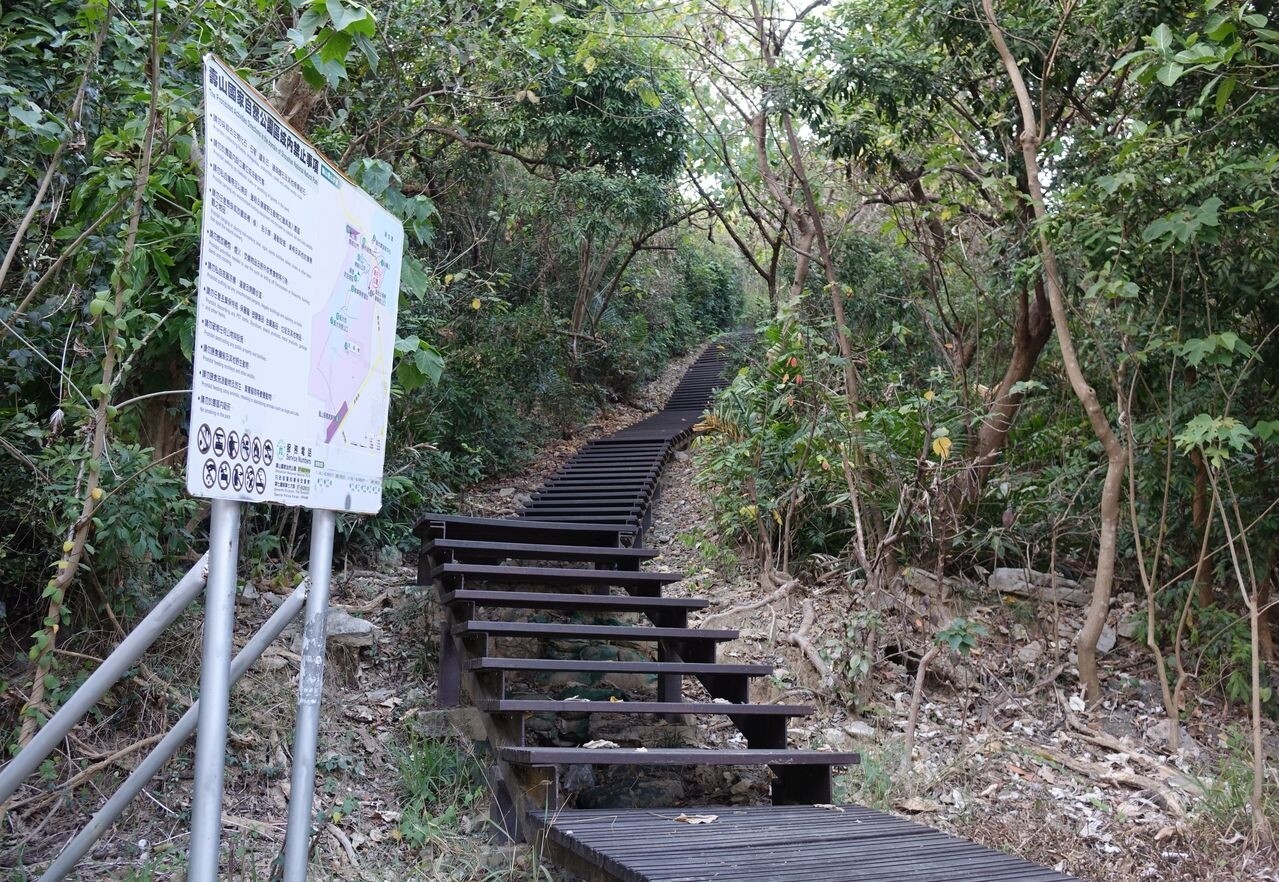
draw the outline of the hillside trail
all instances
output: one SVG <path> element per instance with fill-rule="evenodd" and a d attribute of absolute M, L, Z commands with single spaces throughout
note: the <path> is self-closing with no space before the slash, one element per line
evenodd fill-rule
<path fill-rule="evenodd" d="M 1187 723 L 1199 758 L 1169 758 L 1159 749 L 1157 701 L 1144 652 L 1130 640 L 1119 638 L 1106 700 L 1099 712 L 1087 717 L 1072 703 L 1068 637 L 1080 613 L 1066 609 L 1053 621 L 1023 603 L 1009 604 L 973 585 L 955 586 L 970 615 L 990 631 L 977 650 L 926 679 L 911 770 L 904 772 L 900 752 L 922 640 L 908 633 L 888 635 L 896 655 L 876 670 L 869 701 L 856 712 L 788 636 L 803 631 L 805 602 L 814 610 L 805 635 L 821 653 L 848 646 L 850 620 L 868 602 L 835 564 L 805 573 L 791 596 L 735 613 L 763 596 L 758 567 L 715 542 L 711 502 L 695 480 L 695 452 L 679 452 L 667 468 L 647 543 L 662 553 L 650 566 L 688 574 L 671 592 L 708 597 L 716 627 L 740 628 L 741 638 L 723 646 L 723 658 L 774 665 L 752 700 L 812 703 L 818 712 L 792 724 L 792 746 L 860 750 L 864 761 L 838 778 L 836 798 L 885 809 L 1096 882 L 1201 880 L 1279 882 L 1274 853 L 1251 851 L 1243 837 L 1176 814 L 1166 796 L 1192 803 L 1179 787 L 1215 773 L 1223 755 L 1224 721 L 1202 712 Z M 415 571 L 407 566 L 335 570 L 332 601 L 348 632 L 331 639 L 321 724 L 312 878 L 318 880 L 496 882 L 563 880 L 526 846 L 493 844 L 484 783 L 462 771 L 456 758 L 470 743 L 449 733 L 448 715 L 436 711 L 431 589 L 414 589 Z M 299 639 L 295 628 L 266 653 L 233 694 L 224 818 L 230 880 L 268 880 L 283 840 Z M 192 781 L 189 746 L 103 840 L 73 879 L 181 880 Z M 634 423 L 661 405 L 698 351 L 674 362 L 629 405 L 614 406 L 571 437 L 550 443 L 523 474 L 487 482 L 464 493 L 460 507 L 465 514 L 507 515 L 583 443 Z M 24 851 L 26 866 L 37 865 L 86 818 L 76 801 L 64 800 L 48 816 L 32 812 L 26 831 L 44 822 Z M 267 586 L 249 586 L 240 598 L 236 640 L 241 643 L 280 600 Z M 198 621 L 160 648 L 192 676 L 198 650 Z M 101 753 L 148 734 L 113 732 L 101 725 L 83 745 Z M 727 746 L 740 736 L 727 724 L 705 730 L 708 746 Z M 436 790 L 425 809 L 414 811 L 413 792 Z M 1119 597 L 1120 616 L 1135 608 L 1135 597 Z"/>

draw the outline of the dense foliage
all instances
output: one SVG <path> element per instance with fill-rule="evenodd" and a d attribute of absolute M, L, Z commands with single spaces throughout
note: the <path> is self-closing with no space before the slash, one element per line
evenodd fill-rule
<path fill-rule="evenodd" d="M 411 243 L 404 264 L 385 509 L 379 517 L 342 524 L 347 553 L 370 556 L 409 542 L 408 524 L 426 507 L 446 508 L 462 487 L 518 467 L 549 434 L 569 432 L 600 405 L 629 395 L 672 357 L 737 319 L 742 303 L 734 256 L 689 230 L 701 213 L 677 189 L 687 141 L 683 82 L 665 61 L 662 46 L 607 38 L 600 11 L 493 0 L 474 5 L 405 0 L 374 9 L 341 0 L 249 0 L 197 5 L 7 2 L 0 20 L 0 122 L 7 150 L 0 168 L 0 238 L 9 252 L 0 275 L 0 494 L 0 615 L 24 653 L 29 646 L 51 703 L 75 664 L 52 663 L 57 632 L 72 640 L 106 605 L 127 620 L 156 596 L 202 545 L 207 507 L 182 490 L 201 194 L 201 62 L 211 51 L 234 65 L 348 174 L 404 221 Z M 270 578 L 305 548 L 306 521 L 294 511 L 256 507 L 244 534 L 250 577 Z"/>

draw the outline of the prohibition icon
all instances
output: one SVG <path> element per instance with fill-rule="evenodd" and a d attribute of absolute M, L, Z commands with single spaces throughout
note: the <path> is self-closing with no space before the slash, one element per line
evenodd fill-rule
<path fill-rule="evenodd" d="M 208 424 L 204 423 L 199 428 L 197 432 L 197 448 L 201 454 L 207 454 L 211 448 L 212 440 L 212 433 Z"/>

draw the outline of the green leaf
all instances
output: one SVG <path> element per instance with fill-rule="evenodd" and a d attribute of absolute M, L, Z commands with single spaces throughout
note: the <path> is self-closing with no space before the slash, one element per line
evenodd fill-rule
<path fill-rule="evenodd" d="M 1218 87 L 1215 102 L 1215 109 L 1219 114 L 1224 112 L 1229 102 L 1231 96 L 1237 85 L 1237 81 L 1235 77 L 1231 76 L 1226 76 L 1220 83 Z"/>
<path fill-rule="evenodd" d="M 406 254 L 402 258 L 400 278 L 401 284 L 401 290 L 405 290 L 415 298 L 420 298 L 425 295 L 429 284 L 429 276 L 420 262 Z"/>
<path fill-rule="evenodd" d="M 1166 86 L 1172 87 L 1183 74 L 1185 70 L 1182 64 L 1175 62 L 1169 62 L 1161 67 L 1157 72 L 1156 76 L 1158 80 Z"/>
<path fill-rule="evenodd" d="M 1147 39 L 1151 46 L 1159 52 L 1164 53 L 1169 51 L 1173 43 L 1173 34 L 1170 28 L 1165 24 L 1160 24 L 1151 34 Z"/>
<path fill-rule="evenodd" d="M 9 108 L 10 115 L 30 128 L 36 128 L 40 122 L 44 112 L 37 106 L 33 104 L 29 104 L 26 108 L 14 105 Z"/>
<path fill-rule="evenodd" d="M 345 31 L 352 26 L 360 22 L 368 16 L 368 12 L 359 6 L 348 7 L 340 0 L 326 0 L 326 10 L 336 31 Z"/>

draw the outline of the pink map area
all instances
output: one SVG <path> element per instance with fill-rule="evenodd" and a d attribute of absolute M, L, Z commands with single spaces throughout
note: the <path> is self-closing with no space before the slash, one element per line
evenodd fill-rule
<path fill-rule="evenodd" d="M 332 441 L 355 402 L 370 373 L 375 326 L 375 304 L 369 293 L 375 263 L 373 255 L 364 250 L 364 238 L 354 228 L 348 228 L 348 252 L 340 275 L 325 306 L 313 318 L 309 394 L 319 400 L 325 424 L 324 433 L 326 442 Z"/>

